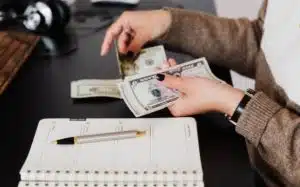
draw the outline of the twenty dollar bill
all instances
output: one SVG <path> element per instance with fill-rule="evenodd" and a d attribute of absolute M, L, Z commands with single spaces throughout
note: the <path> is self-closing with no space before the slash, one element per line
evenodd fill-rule
<path fill-rule="evenodd" d="M 120 79 L 111 79 L 106 80 L 92 79 L 82 79 L 84 80 L 72 81 L 71 84 L 71 98 L 80 98 L 101 97 L 105 97 L 120 98 L 121 100 L 121 96 L 119 91 L 118 84 L 123 81 Z"/>
<path fill-rule="evenodd" d="M 133 56 L 129 55 L 123 55 L 117 52 L 117 57 L 118 63 L 121 79 L 113 79 L 109 80 L 101 79 L 84 79 L 71 82 L 71 98 L 79 98 L 102 97 L 107 97 L 118 98 L 122 99 L 118 87 L 118 83 L 122 82 L 125 77 L 130 75 L 134 75 L 147 72 L 153 72 L 162 67 L 163 62 L 167 60 L 166 54 L 163 45 L 158 46 L 150 47 L 142 49 L 138 54 Z M 118 51 L 117 47 L 115 50 Z"/>
<path fill-rule="evenodd" d="M 146 74 L 140 74 L 133 76 L 126 77 L 123 82 L 119 83 L 119 87 L 121 96 L 125 102 L 128 107 L 136 117 L 139 117 L 162 109 L 168 106 L 174 102 L 179 96 L 178 91 L 168 88 L 162 85 L 156 78 L 156 73 L 161 73 L 178 76 L 203 77 L 220 81 L 220 82 L 224 82 L 216 77 L 211 71 L 207 62 L 205 58 L 200 58 L 181 64 L 177 65 L 166 70 L 164 70 L 154 73 L 154 72 Z"/>
<path fill-rule="evenodd" d="M 142 49 L 137 55 L 134 55 L 129 53 L 126 55 L 117 52 L 117 59 L 120 73 L 122 78 L 124 79 L 125 77 L 134 75 L 142 73 L 152 72 L 156 71 L 161 68 L 163 64 L 167 59 L 165 51 L 163 45 L 157 45 L 159 46 L 155 46 Z M 115 43 L 116 52 L 118 50 Z"/>

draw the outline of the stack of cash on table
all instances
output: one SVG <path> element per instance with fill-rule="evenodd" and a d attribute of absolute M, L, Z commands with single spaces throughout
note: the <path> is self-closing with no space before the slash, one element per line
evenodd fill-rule
<path fill-rule="evenodd" d="M 163 86 L 156 78 L 157 73 L 163 73 L 178 76 L 207 77 L 205 78 L 214 79 L 223 82 L 223 81 L 217 78 L 211 71 L 205 58 L 201 58 L 179 64 L 167 69 L 161 69 L 163 64 L 167 59 L 163 45 L 156 46 L 147 48 L 141 50 L 140 53 L 134 56 L 117 54 L 118 63 L 121 76 L 120 79 L 101 80 L 99 79 L 86 79 L 74 81 L 71 82 L 71 98 L 78 98 L 101 97 L 109 97 L 123 99 L 126 104 L 133 114 L 138 117 L 160 110 L 168 106 L 179 97 L 178 91 Z"/>

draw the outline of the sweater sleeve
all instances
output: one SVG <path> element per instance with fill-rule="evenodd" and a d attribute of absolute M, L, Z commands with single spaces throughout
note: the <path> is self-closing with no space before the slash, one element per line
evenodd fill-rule
<path fill-rule="evenodd" d="M 295 186 L 300 186 L 300 116 L 286 108 L 281 106 L 272 100 L 262 92 L 258 92 L 249 102 L 245 108 L 245 110 L 237 122 L 236 131 L 247 139 L 250 143 L 256 147 L 261 157 L 270 166 L 281 176 Z"/>
<path fill-rule="evenodd" d="M 193 56 L 204 57 L 210 62 L 236 71 L 237 72 L 252 78 L 255 72 L 255 58 L 259 50 L 260 43 L 262 32 L 261 34 L 262 20 L 264 11 L 263 10 L 264 6 L 262 6 L 259 16 L 256 20 L 252 21 L 245 18 L 235 19 L 219 17 L 202 12 L 196 12 L 182 9 L 170 8 L 165 8 L 165 10 L 169 11 L 171 14 L 172 23 L 168 30 L 160 39 L 165 45 Z"/>

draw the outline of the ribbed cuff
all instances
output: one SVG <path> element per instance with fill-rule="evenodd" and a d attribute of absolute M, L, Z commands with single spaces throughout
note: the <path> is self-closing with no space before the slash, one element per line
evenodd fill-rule
<path fill-rule="evenodd" d="M 258 146 L 258 145 L 263 134 L 269 121 L 274 115 L 276 113 L 281 109 L 281 106 L 277 103 L 272 100 L 262 92 L 258 92 L 249 102 L 246 106 L 244 111 L 240 117 L 237 123 L 236 128 L 237 133 L 238 133 L 243 136 L 250 141 L 253 145 Z"/>

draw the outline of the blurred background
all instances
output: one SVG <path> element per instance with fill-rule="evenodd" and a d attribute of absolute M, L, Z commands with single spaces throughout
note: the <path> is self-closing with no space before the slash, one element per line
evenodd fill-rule
<path fill-rule="evenodd" d="M 255 19 L 256 16 L 263 0 L 210 0 L 197 0 L 200 2 L 195 5 L 195 1 L 189 0 L 184 0 L 185 5 L 184 9 L 210 10 L 216 14 L 220 16 L 228 17 L 232 18 L 243 17 L 247 17 L 250 19 Z M 89 0 L 63 0 L 66 2 L 72 7 L 72 10 L 82 15 L 86 15 L 90 16 L 94 13 L 91 9 L 91 4 Z M 245 89 L 249 88 L 253 88 L 255 83 L 254 80 L 245 77 L 240 75 L 233 71 L 230 71 L 233 86 L 237 88 Z M 142 0 L 140 1 L 146 5 L 148 10 L 152 8 L 154 9 L 159 8 L 163 5 L 176 7 L 180 7 L 182 0 Z M 0 0 L 0 6 L 7 4 L 16 4 L 13 6 L 18 8 L 21 12 L 25 8 L 29 0 Z M 152 2 L 153 6 L 149 6 Z M 106 14 L 105 10 L 102 14 Z M 116 11 L 116 15 L 120 14 Z M 154 3 L 158 1 L 160 3 Z M 160 6 L 154 6 L 158 4 Z M 99 9 L 96 10 L 99 11 Z"/>
<path fill-rule="evenodd" d="M 217 15 L 222 16 L 234 18 L 241 17 L 247 17 L 250 19 L 255 19 L 258 13 L 260 7 L 263 1 L 264 0 L 214 0 L 214 3 Z M 240 75 L 233 71 L 230 71 L 231 76 L 234 87 L 240 88 L 244 90 L 248 88 L 254 88 L 254 84 L 255 84 L 254 80 L 248 78 Z"/>
<path fill-rule="evenodd" d="M 185 9 L 207 10 L 211 10 L 211 12 L 215 12 L 216 15 L 233 18 L 242 17 L 247 17 L 254 20 L 257 15 L 259 9 L 263 1 L 263 0 L 210 0 L 197 0 L 200 2 L 195 5 L 195 1 L 189 0 L 184 0 L 185 5 Z M 90 0 L 63 0 L 66 2 L 72 7 L 72 10 L 82 15 L 86 15 L 91 16 L 93 13 L 91 6 Z M 233 86 L 237 88 L 245 89 L 249 88 L 253 88 L 255 83 L 254 80 L 245 77 L 240 75 L 233 71 L 230 71 Z M 147 9 L 154 9 L 159 8 L 163 5 L 176 7 L 180 7 L 182 0 L 141 0 L 147 7 Z M 4 5 L 9 3 L 10 5 L 15 4 L 14 7 L 18 7 L 21 12 L 25 8 L 29 0 L 0 0 L 0 7 Z M 153 6 L 149 6 L 152 2 Z M 106 14 L 105 10 L 102 14 Z M 116 11 L 116 15 L 120 14 Z M 154 6 L 158 4 L 160 6 Z M 99 9 L 96 10 L 99 11 Z"/>

